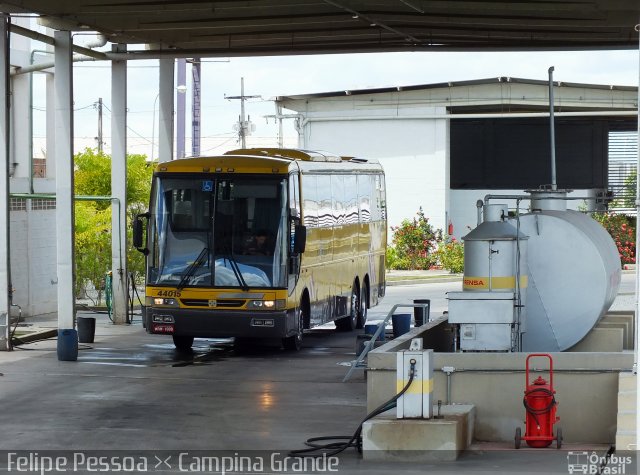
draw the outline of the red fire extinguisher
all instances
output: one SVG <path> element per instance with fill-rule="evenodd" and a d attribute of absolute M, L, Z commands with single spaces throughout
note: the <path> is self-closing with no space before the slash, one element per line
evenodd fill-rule
<path fill-rule="evenodd" d="M 550 354 L 529 354 L 526 359 L 526 383 L 523 401 L 526 411 L 525 434 L 522 438 L 520 428 L 516 428 L 515 443 L 515 449 L 520 448 L 521 440 L 525 440 L 531 448 L 541 448 L 548 447 L 555 439 L 559 450 L 562 444 L 562 431 L 558 427 L 554 436 L 553 427 L 560 418 L 556 416 L 557 404 L 553 382 L 553 362 Z M 544 357 L 549 359 L 549 382 L 540 376 L 531 382 L 529 375 L 529 365 L 530 359 L 536 357 Z"/>

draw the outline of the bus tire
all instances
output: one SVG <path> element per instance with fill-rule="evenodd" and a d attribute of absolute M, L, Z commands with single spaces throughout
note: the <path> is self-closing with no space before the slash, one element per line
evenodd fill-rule
<path fill-rule="evenodd" d="M 350 301 L 351 302 L 350 309 L 350 313 L 346 316 L 339 319 L 335 321 L 336 327 L 338 331 L 353 331 L 357 327 L 357 323 L 359 310 L 359 300 L 358 289 L 354 283 L 352 290 Z"/>
<path fill-rule="evenodd" d="M 359 306 L 358 311 L 358 317 L 356 325 L 356 329 L 360 329 L 364 328 L 367 319 L 368 313 L 368 292 L 366 284 L 364 284 L 361 289 L 360 294 Z"/>
<path fill-rule="evenodd" d="M 177 335 L 173 335 L 173 341 L 176 348 L 179 352 L 189 352 L 192 350 L 192 346 L 194 341 L 194 337 L 192 336 Z"/>
<path fill-rule="evenodd" d="M 304 323 L 304 313 L 299 307 L 296 311 L 296 313 L 298 324 L 298 331 L 293 335 L 283 338 L 282 339 L 282 345 L 286 351 L 299 351 L 302 346 L 303 333 Z"/>

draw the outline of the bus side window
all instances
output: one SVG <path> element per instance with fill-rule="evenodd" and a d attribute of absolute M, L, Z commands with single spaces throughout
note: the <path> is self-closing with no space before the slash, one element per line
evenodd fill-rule
<path fill-rule="evenodd" d="M 385 183 L 385 179 L 383 175 L 379 175 L 379 180 L 380 186 L 377 192 L 379 197 L 381 214 L 381 218 L 386 221 L 386 196 Z"/>
<path fill-rule="evenodd" d="M 358 175 L 358 194 L 360 217 L 360 223 L 367 223 L 371 222 L 371 198 L 372 192 L 371 179 L 371 175 Z"/>
<path fill-rule="evenodd" d="M 344 177 L 341 175 L 331 175 L 332 204 L 334 225 L 341 226 L 345 224 L 345 208 L 344 203 L 345 199 L 344 186 Z"/>
<path fill-rule="evenodd" d="M 303 192 L 302 200 L 303 222 L 304 225 L 311 228 L 318 226 L 318 206 L 319 208 L 317 189 L 317 179 L 315 175 L 302 174 Z"/>
<path fill-rule="evenodd" d="M 358 193 L 357 186 L 357 179 L 356 175 L 346 175 L 344 178 L 344 195 L 345 217 L 345 224 L 358 224 L 358 201 L 357 197 Z"/>
<path fill-rule="evenodd" d="M 289 175 L 289 205 L 290 209 L 296 213 L 296 217 L 300 218 L 300 199 L 299 178 L 298 173 Z"/>
<path fill-rule="evenodd" d="M 323 228 L 328 228 L 333 227 L 335 223 L 334 221 L 332 200 L 331 177 L 328 175 L 317 175 L 317 188 L 319 208 L 318 212 L 319 226 Z"/>

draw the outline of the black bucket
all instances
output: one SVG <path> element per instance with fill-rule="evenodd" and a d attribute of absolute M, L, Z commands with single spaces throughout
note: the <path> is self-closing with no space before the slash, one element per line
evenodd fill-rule
<path fill-rule="evenodd" d="M 424 304 L 426 307 L 414 307 L 414 316 L 415 326 L 420 326 L 429 321 L 430 317 L 430 299 L 417 299 L 412 302 L 415 304 Z"/>
<path fill-rule="evenodd" d="M 81 343 L 92 343 L 94 342 L 96 322 L 96 318 L 92 317 L 77 317 L 78 337 L 78 341 Z"/>

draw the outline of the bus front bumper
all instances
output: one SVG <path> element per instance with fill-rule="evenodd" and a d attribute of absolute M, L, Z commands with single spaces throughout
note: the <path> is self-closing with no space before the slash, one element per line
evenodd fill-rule
<path fill-rule="evenodd" d="M 288 336 L 296 331 L 296 326 L 293 321 L 295 313 L 284 311 L 262 311 L 258 312 L 236 311 L 220 311 L 189 309 L 175 309 L 147 307 L 145 318 L 147 332 L 157 334 L 168 334 L 210 338 L 244 337 L 251 338 L 280 338 Z"/>

